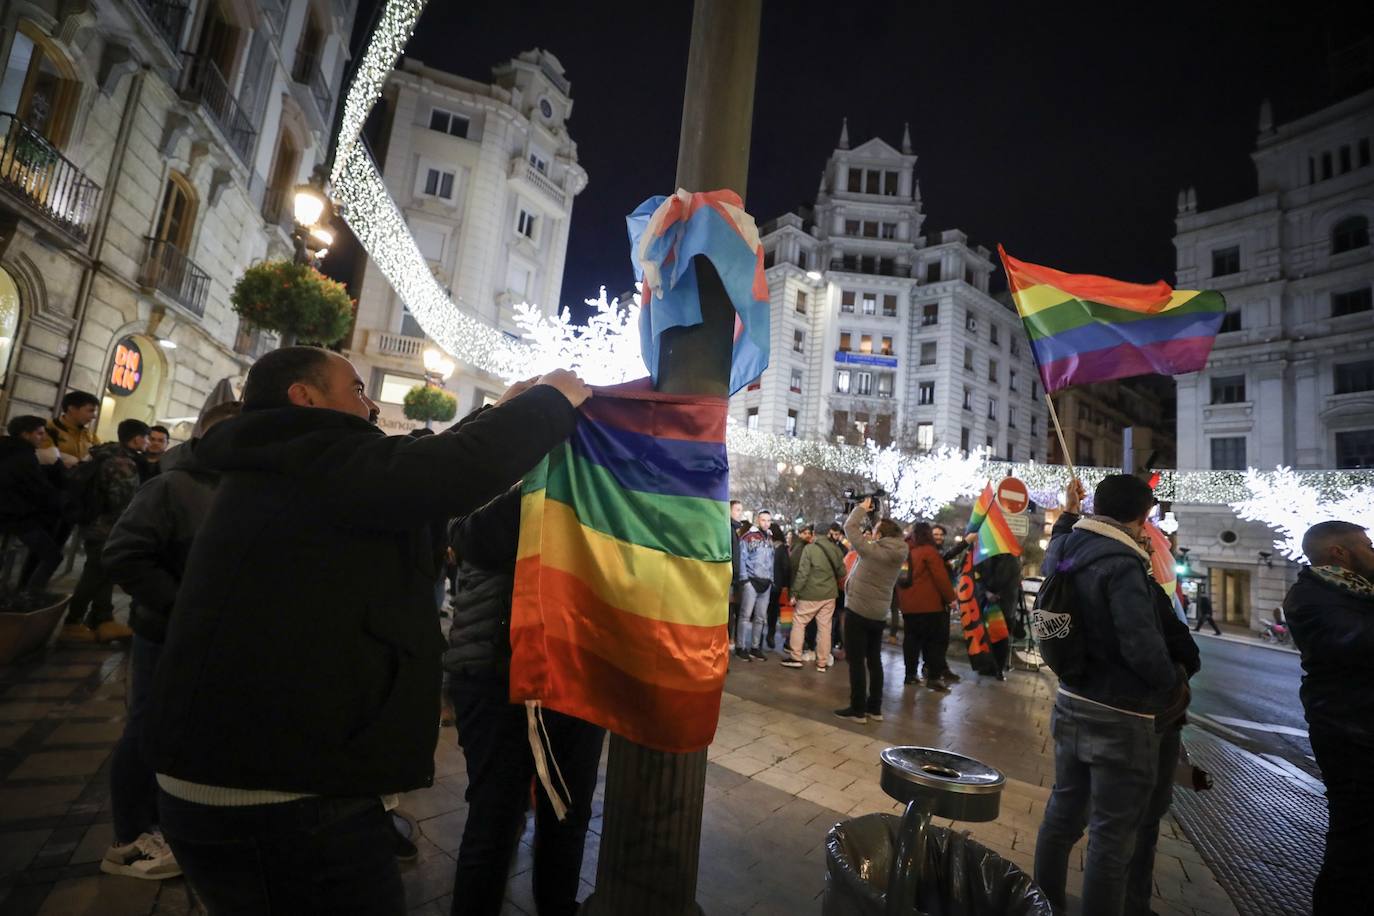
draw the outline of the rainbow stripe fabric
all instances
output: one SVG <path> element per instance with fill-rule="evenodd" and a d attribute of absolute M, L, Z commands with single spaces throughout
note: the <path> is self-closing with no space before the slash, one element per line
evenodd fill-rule
<path fill-rule="evenodd" d="M 727 399 L 653 393 L 643 381 L 596 390 L 583 407 L 573 437 L 553 451 L 524 481 L 511 627 L 511 701 L 538 701 L 549 708 L 596 723 L 636 743 L 671 753 L 704 749 L 714 737 L 728 658 L 726 625 L 731 573 L 726 436 Z"/>
<path fill-rule="evenodd" d="M 1003 554 L 1022 555 L 1022 546 L 1020 541 L 1011 530 L 1000 504 L 993 500 L 988 507 L 985 518 L 976 533 L 977 537 L 974 554 L 975 563 L 980 563 L 992 556 Z"/>
<path fill-rule="evenodd" d="M 1203 369 L 1225 314 L 1225 298 L 1216 291 L 1176 291 L 1162 281 L 1149 285 L 1129 283 L 1094 275 L 1072 274 L 1014 259 L 999 245 L 1013 300 L 1025 326 L 1045 390 L 1050 393 L 1071 385 L 1104 381 L 1151 373 L 1174 375 Z"/>
<path fill-rule="evenodd" d="M 745 210 L 738 195 L 728 190 L 694 193 L 679 189 L 675 195 L 650 197 L 626 218 L 636 279 L 642 281 L 640 327 L 642 353 L 652 378 L 657 382 L 661 334 L 671 328 L 701 324 L 702 316 L 694 258 L 701 255 L 710 261 L 736 311 L 730 393 L 737 392 L 760 375 L 770 362 L 769 291 L 763 268 L 763 251 L 755 221 Z"/>
<path fill-rule="evenodd" d="M 965 533 L 970 534 L 977 532 L 986 518 L 989 508 L 994 503 L 994 492 L 990 480 L 975 502 Z"/>

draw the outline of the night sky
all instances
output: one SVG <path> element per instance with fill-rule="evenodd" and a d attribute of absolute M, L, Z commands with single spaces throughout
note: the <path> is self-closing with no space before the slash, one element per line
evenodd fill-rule
<path fill-rule="evenodd" d="M 957 227 L 992 250 L 999 241 L 1019 257 L 1072 271 L 1102 273 L 1134 281 L 1173 280 L 1173 219 L 1179 187 L 1196 185 L 1201 210 L 1237 200 L 1254 193 L 1253 150 L 1260 100 L 1270 97 L 1279 123 L 1307 113 L 1328 100 L 1327 27 L 1343 38 L 1338 13 L 1354 6 L 1313 3 L 1185 3 L 1119 4 L 766 2 L 764 7 L 747 208 L 762 222 L 813 200 L 821 170 L 847 116 L 852 146 L 878 134 L 899 147 L 904 120 L 910 123 L 928 231 Z M 647 196 L 672 192 L 692 3 L 447 2 L 434 0 L 407 52 L 428 64 L 485 81 L 492 66 L 536 45 L 557 54 L 571 82 L 575 109 L 568 125 L 591 183 L 576 200 L 563 291 L 564 304 L 573 305 L 605 283 L 612 295 L 632 282 L 623 217 Z"/>

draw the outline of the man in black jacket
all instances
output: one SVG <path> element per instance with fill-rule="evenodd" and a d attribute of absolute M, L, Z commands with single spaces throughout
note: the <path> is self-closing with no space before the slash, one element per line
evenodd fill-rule
<path fill-rule="evenodd" d="M 1314 889 L 1313 916 L 1354 911 L 1355 901 L 1367 896 L 1364 877 L 1374 856 L 1374 791 L 1369 780 L 1369 765 L 1374 756 L 1374 545 L 1362 525 L 1331 520 L 1311 527 L 1304 536 L 1302 548 L 1311 565 L 1303 570 L 1285 598 L 1284 611 L 1296 645 L 1301 652 L 1304 671 L 1301 692 L 1313 752 L 1325 781 L 1329 815 L 1324 861 Z"/>
<path fill-rule="evenodd" d="M 418 440 L 384 435 L 367 421 L 375 407 L 352 365 L 337 353 L 291 346 L 262 357 L 249 372 L 243 392 L 243 414 L 210 430 L 197 446 L 197 459 L 222 475 L 214 502 L 192 546 L 157 673 L 146 742 L 158 778 L 160 823 L 181 867 L 211 911 L 404 913 L 404 896 L 393 854 L 392 828 L 382 797 L 431 785 L 439 716 L 441 637 L 432 597 L 437 568 L 431 525 L 472 511 L 517 481 L 574 428 L 576 408 L 591 392 L 563 369 L 512 388 L 495 406 L 479 411 L 445 433 Z"/>
<path fill-rule="evenodd" d="M 1071 482 L 1067 507 L 1055 527 L 1042 568 L 1070 576 L 1084 642 L 1085 655 L 1082 673 L 1061 681 L 1051 723 L 1055 746 L 1055 781 L 1037 839 L 1034 878 L 1058 912 L 1065 909 L 1068 856 L 1087 826 L 1089 841 L 1084 863 L 1082 909 L 1094 916 L 1117 916 L 1140 904 L 1128 890 L 1138 864 L 1134 859 L 1141 829 L 1152 813 L 1160 778 L 1162 731 L 1175 723 L 1187 701 L 1188 661 L 1170 652 L 1179 628 L 1190 641 L 1186 626 L 1168 611 L 1168 598 L 1150 576 L 1150 558 L 1143 526 L 1155 499 L 1147 483 L 1131 475 L 1106 476 L 1094 493 L 1095 515 L 1079 518 L 1080 483 Z M 1196 670 L 1196 647 L 1190 667 Z"/>
<path fill-rule="evenodd" d="M 43 465 L 38 456 L 40 450 L 52 451 L 52 444 L 46 429 L 46 420 L 37 416 L 17 416 L 7 424 L 8 437 L 0 438 L 0 533 L 13 535 L 27 547 L 29 555 L 20 575 L 19 588 L 26 591 L 43 591 L 63 556 L 57 538 L 61 524 L 63 466 L 59 460 Z"/>

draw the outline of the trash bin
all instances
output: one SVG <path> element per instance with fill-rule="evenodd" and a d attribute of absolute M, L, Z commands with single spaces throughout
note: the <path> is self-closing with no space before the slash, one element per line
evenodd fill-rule
<path fill-rule="evenodd" d="M 932 815 L 967 822 L 995 821 L 1005 778 L 999 771 L 971 758 L 939 749 L 916 747 L 894 747 L 883 750 L 881 784 L 886 794 L 908 805 L 904 815 L 872 814 L 840 823 L 827 836 L 827 877 L 822 911 L 825 916 L 975 916 L 1052 914 L 1049 902 L 1023 871 L 964 834 L 929 826 Z"/>

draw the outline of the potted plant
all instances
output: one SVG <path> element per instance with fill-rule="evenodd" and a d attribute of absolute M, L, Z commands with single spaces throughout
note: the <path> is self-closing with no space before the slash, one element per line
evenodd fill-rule
<path fill-rule="evenodd" d="M 430 428 L 432 421 L 445 422 L 451 421 L 457 414 L 457 400 L 453 395 L 440 388 L 429 385 L 417 385 L 406 393 L 403 400 L 403 415 L 409 419 L 424 422 L 426 428 Z"/>
<path fill-rule="evenodd" d="M 55 631 L 62 619 L 71 595 L 49 591 L 34 592 L 20 591 L 11 586 L 11 579 L 18 574 L 15 568 L 19 559 L 20 547 L 16 538 L 5 537 L 3 551 L 0 555 L 0 665 L 6 665 L 44 646 Z"/>
<path fill-rule="evenodd" d="M 250 266 L 236 283 L 230 297 L 231 306 L 244 320 L 258 327 L 279 332 L 282 347 L 298 342 L 332 346 L 347 333 L 353 319 L 355 304 L 342 284 L 325 276 L 312 266 L 289 260 L 269 260 Z"/>

